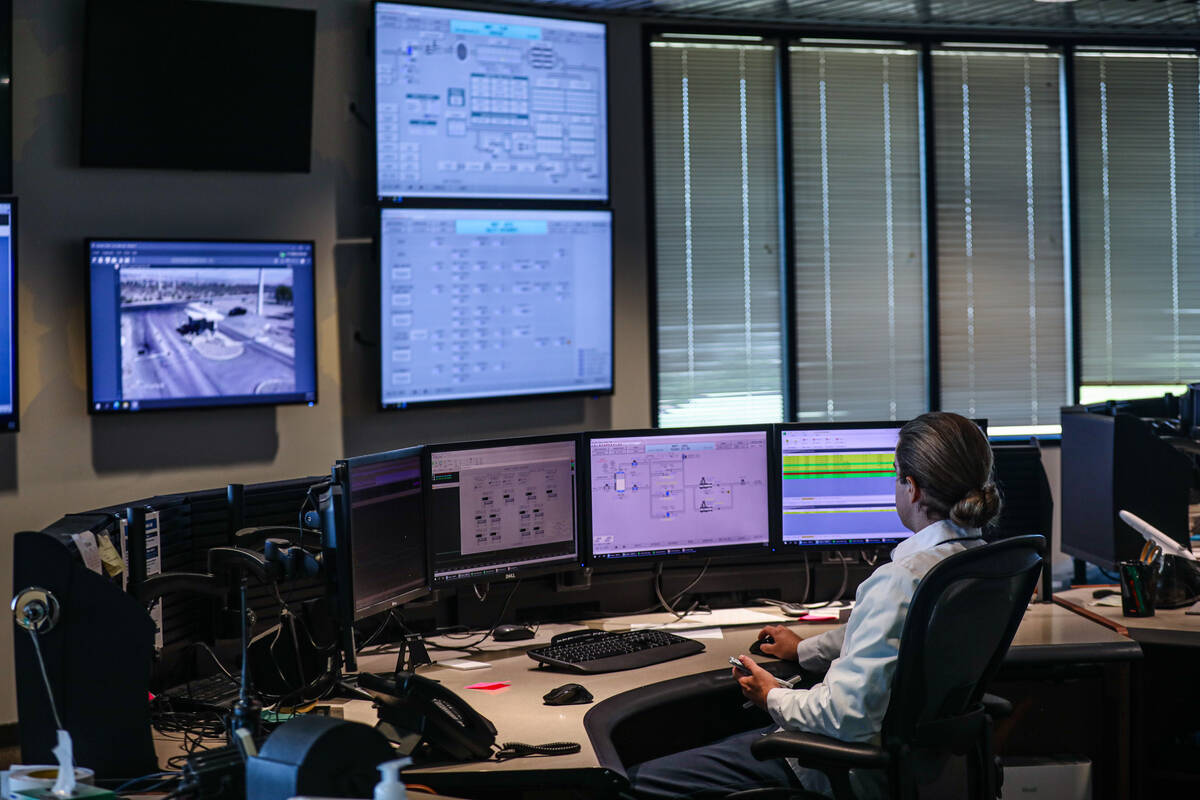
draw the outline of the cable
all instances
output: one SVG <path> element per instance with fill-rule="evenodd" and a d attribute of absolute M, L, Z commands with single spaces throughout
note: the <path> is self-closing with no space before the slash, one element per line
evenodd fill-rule
<path fill-rule="evenodd" d="M 663 595 L 662 586 L 662 566 L 661 561 L 657 566 L 654 583 L 656 595 L 663 609 L 675 616 L 676 620 L 682 620 L 698 606 L 699 601 L 694 601 L 687 611 L 680 613 L 675 610 L 674 605 L 684 594 L 697 584 L 706 572 L 710 560 L 706 560 L 701 572 L 690 584 L 678 593 L 668 602 Z"/>
<path fill-rule="evenodd" d="M 534 755 L 544 755 L 548 756 L 567 755 L 577 753 L 582 749 L 578 743 L 568 742 L 555 742 L 538 745 L 532 745 L 515 742 L 506 742 L 501 744 L 495 755 L 496 761 L 502 761 L 512 758 Z"/>
<path fill-rule="evenodd" d="M 385 630 L 394 617 L 394 609 L 389 609 L 382 622 L 378 628 L 368 637 L 356 647 L 356 653 L 360 653 Z M 403 626 L 402 620 L 401 625 Z"/>
<path fill-rule="evenodd" d="M 224 666 L 216 654 L 206 642 L 200 641 L 191 643 L 192 648 L 199 648 L 208 653 L 214 663 L 220 671 L 227 678 L 236 685 L 240 686 L 240 679 L 231 673 L 231 671 Z"/>
<path fill-rule="evenodd" d="M 472 588 L 476 597 L 479 602 L 484 602 L 490 591 L 491 584 L 489 582 L 481 595 L 478 584 L 473 584 Z"/>
<path fill-rule="evenodd" d="M 129 788 L 143 781 L 154 779 L 161 779 L 165 777 L 173 780 L 179 777 L 181 773 L 174 771 L 161 771 L 129 779 L 110 791 L 115 795 L 118 795 Z M 170 781 L 163 781 L 155 786 L 159 786 Z M 143 789 L 140 793 L 151 791 L 151 789 Z"/>
<path fill-rule="evenodd" d="M 438 647 L 438 649 L 446 649 L 463 650 L 476 647 L 492 635 L 495 629 L 501 622 L 517 590 L 521 584 L 522 580 L 518 579 L 509 593 L 496 620 L 486 633 L 472 642 L 452 648 L 444 648 Z"/>
<path fill-rule="evenodd" d="M 32 639 L 35 652 L 49 700 L 53 716 L 58 730 L 65 730 L 60 718 L 55 701 L 40 647 L 40 643 L 35 626 L 27 629 Z"/>
<path fill-rule="evenodd" d="M 1111 574 L 1102 568 L 1098 566 L 1095 568 L 1104 576 L 1114 583 L 1121 583 L 1117 576 Z"/>
<path fill-rule="evenodd" d="M 844 556 L 841 560 L 843 572 L 841 585 L 834 597 L 827 601 L 817 604 L 806 604 L 806 608 L 813 609 L 825 608 L 836 602 L 840 601 L 848 585 L 848 563 Z"/>

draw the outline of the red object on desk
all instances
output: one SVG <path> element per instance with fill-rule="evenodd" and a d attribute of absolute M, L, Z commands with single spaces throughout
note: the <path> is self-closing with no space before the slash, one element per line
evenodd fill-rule
<path fill-rule="evenodd" d="M 477 683 L 466 687 L 467 689 L 485 691 L 495 691 L 509 687 L 511 684 L 508 682 L 484 682 L 482 683 Z"/>

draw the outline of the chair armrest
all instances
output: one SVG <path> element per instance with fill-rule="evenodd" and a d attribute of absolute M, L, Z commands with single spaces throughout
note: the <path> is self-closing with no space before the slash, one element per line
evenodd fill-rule
<path fill-rule="evenodd" d="M 786 757 L 795 758 L 804 766 L 822 770 L 839 770 L 859 768 L 886 769 L 890 761 L 889 754 L 879 747 L 869 744 L 846 742 L 818 734 L 789 731 L 782 731 L 760 737 L 751 744 L 751 753 L 759 760 Z"/>
<path fill-rule="evenodd" d="M 1006 718 L 1012 714 L 1013 710 L 1012 704 L 1004 698 L 994 695 L 985 693 L 981 698 L 980 702 L 988 716 L 994 720 Z"/>

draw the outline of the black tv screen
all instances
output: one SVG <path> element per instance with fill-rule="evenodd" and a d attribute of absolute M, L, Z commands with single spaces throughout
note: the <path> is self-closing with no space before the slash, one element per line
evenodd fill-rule
<path fill-rule="evenodd" d="M 188 407 L 316 403 L 316 383 L 313 246 L 311 242 L 243 241 L 89 240 L 89 410 L 94 413 L 129 412 Z"/>
<path fill-rule="evenodd" d="M 315 26 L 315 11 L 191 0 L 88 0 L 84 49 L 82 166 L 307 172 L 310 166 Z"/>

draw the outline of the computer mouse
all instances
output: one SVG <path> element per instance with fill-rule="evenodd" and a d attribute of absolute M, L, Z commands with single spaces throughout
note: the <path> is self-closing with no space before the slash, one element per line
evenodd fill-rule
<path fill-rule="evenodd" d="M 544 704 L 553 706 L 592 703 L 593 695 L 582 685 L 575 683 L 568 683 L 553 689 L 543 696 Z"/>
<path fill-rule="evenodd" d="M 505 642 L 527 640 L 532 638 L 536 635 L 533 630 L 525 625 L 515 624 L 503 624 L 495 627 L 492 633 L 492 638 L 498 642 Z"/>
<path fill-rule="evenodd" d="M 762 649 L 762 644 L 774 644 L 774 638 L 768 634 L 762 638 L 755 641 L 749 648 L 749 653 L 755 655 L 768 656 L 771 654 L 764 653 Z"/>

